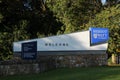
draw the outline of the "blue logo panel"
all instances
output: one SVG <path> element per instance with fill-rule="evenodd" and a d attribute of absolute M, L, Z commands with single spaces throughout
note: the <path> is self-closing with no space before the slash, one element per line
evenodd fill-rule
<path fill-rule="evenodd" d="M 33 42 L 22 43 L 22 55 L 21 53 L 22 59 L 36 59 L 37 55 L 37 41 L 33 41 Z"/>
<path fill-rule="evenodd" d="M 90 28 L 90 45 L 93 45 L 107 42 L 109 38 L 109 32 L 108 28 Z"/>

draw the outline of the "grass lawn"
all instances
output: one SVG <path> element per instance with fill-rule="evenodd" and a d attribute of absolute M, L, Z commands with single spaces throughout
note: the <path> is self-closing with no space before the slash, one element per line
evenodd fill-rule
<path fill-rule="evenodd" d="M 53 70 L 46 72 L 38 74 L 25 75 L 21 75 L 11 76 L 0 77 L 0 80 L 120 80 L 120 67 L 90 67 L 86 68 L 65 68 Z"/>

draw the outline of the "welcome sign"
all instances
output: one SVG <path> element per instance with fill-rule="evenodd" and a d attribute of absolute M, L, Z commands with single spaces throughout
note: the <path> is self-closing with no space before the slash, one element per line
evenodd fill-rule
<path fill-rule="evenodd" d="M 108 28 L 90 28 L 90 45 L 97 45 L 98 44 L 107 42 L 109 38 L 109 32 Z"/>

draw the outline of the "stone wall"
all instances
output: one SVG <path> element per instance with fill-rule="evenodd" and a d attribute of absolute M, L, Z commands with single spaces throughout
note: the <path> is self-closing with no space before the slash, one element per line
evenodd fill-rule
<path fill-rule="evenodd" d="M 0 62 L 0 76 L 7 75 L 25 74 L 39 73 L 42 72 L 47 71 L 53 69 L 64 67 L 70 67 L 68 68 L 79 67 L 83 67 L 96 66 L 100 66 L 107 65 L 107 54 L 81 54 L 77 55 L 58 55 L 60 56 L 56 55 L 42 56 L 38 56 L 36 60 L 22 60 L 21 57 L 18 56 L 14 57 L 14 59 L 7 61 Z"/>
<path fill-rule="evenodd" d="M 46 70 L 45 69 L 45 67 L 41 67 L 46 65 L 44 64 L 41 65 L 37 64 L 14 64 L 12 65 L 1 65 L 0 68 L 0 75 L 8 75 L 21 74 L 26 74 L 30 73 L 28 74 L 33 73 L 38 73 Z M 40 69 L 40 67 L 43 68 L 44 68 L 44 69 Z"/>
<path fill-rule="evenodd" d="M 56 66 L 59 67 L 82 67 L 97 66 L 102 66 L 107 65 L 107 55 L 105 54 L 80 54 L 82 55 L 68 56 L 57 56 L 56 59 L 57 57 L 56 62 Z"/>

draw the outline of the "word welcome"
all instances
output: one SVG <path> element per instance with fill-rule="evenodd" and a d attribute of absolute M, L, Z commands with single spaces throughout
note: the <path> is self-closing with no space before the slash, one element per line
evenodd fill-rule
<path fill-rule="evenodd" d="M 68 46 L 68 43 L 45 43 L 45 46 Z"/>

